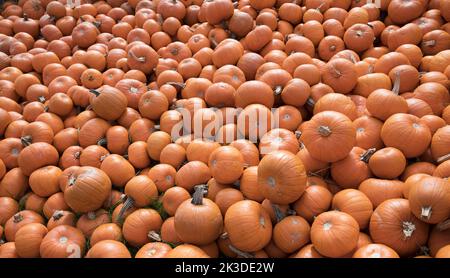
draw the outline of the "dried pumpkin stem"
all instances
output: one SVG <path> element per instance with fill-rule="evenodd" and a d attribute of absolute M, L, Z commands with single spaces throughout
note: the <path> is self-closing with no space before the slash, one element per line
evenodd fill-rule
<path fill-rule="evenodd" d="M 428 220 L 431 218 L 432 212 L 432 207 L 430 206 L 426 207 L 422 207 L 421 210 L 421 218 Z"/>
<path fill-rule="evenodd" d="M 374 65 L 372 64 L 370 64 L 367 71 L 367 74 L 373 73 L 374 71 Z"/>
<path fill-rule="evenodd" d="M 87 218 L 90 220 L 95 220 L 97 217 L 95 213 L 96 212 L 88 212 L 87 214 Z"/>
<path fill-rule="evenodd" d="M 400 71 L 396 71 L 395 73 L 395 77 L 394 84 L 392 91 L 397 95 L 399 94 L 400 86 Z"/>
<path fill-rule="evenodd" d="M 170 85 L 181 88 L 182 89 L 184 89 L 186 86 L 186 84 L 181 82 L 176 82 L 170 81 L 172 82 L 168 82 L 165 84 Z"/>
<path fill-rule="evenodd" d="M 204 195 L 207 191 L 205 190 L 205 186 L 207 185 L 199 185 L 195 186 L 195 191 L 192 198 L 191 203 L 195 205 L 202 205 L 203 203 L 203 199 Z"/>
<path fill-rule="evenodd" d="M 278 205 L 274 204 L 272 204 L 272 209 L 274 210 L 275 216 L 277 223 L 284 219 L 285 217 L 285 215 L 281 210 Z"/>
<path fill-rule="evenodd" d="M 89 92 L 93 94 L 97 97 L 100 95 L 100 92 L 94 89 L 90 89 Z"/>
<path fill-rule="evenodd" d="M 283 90 L 283 87 L 281 86 L 276 86 L 274 90 L 274 95 L 276 95 L 276 96 L 281 94 Z"/>
<path fill-rule="evenodd" d="M 61 210 L 57 210 L 53 213 L 52 217 L 54 221 L 56 221 L 60 219 L 64 216 L 64 212 Z"/>
<path fill-rule="evenodd" d="M 229 246 L 228 244 L 228 246 L 231 251 L 244 258 L 253 258 L 255 257 L 251 254 L 247 252 L 242 251 L 238 249 L 230 244 Z"/>
<path fill-rule="evenodd" d="M 319 126 L 318 129 L 319 134 L 324 137 L 328 137 L 332 133 L 331 129 L 327 126 Z"/>
<path fill-rule="evenodd" d="M 18 213 L 16 213 L 13 217 L 13 221 L 14 223 L 18 223 L 22 221 L 24 219 L 22 214 Z"/>
<path fill-rule="evenodd" d="M 146 57 L 144 56 L 139 57 L 135 55 L 132 51 L 129 51 L 129 54 L 131 57 L 139 62 L 144 63 L 146 62 Z"/>
<path fill-rule="evenodd" d="M 376 152 L 376 148 L 371 148 L 369 149 L 361 155 L 360 160 L 366 163 L 368 163 L 370 158 L 371 158 L 372 155 Z"/>
<path fill-rule="evenodd" d="M 412 222 L 406 221 L 402 224 L 403 229 L 403 233 L 406 239 L 411 237 L 413 233 L 416 229 L 415 225 Z"/>
<path fill-rule="evenodd" d="M 302 132 L 298 130 L 294 132 L 295 135 L 297 139 L 301 139 L 300 138 L 302 134 Z"/>
<path fill-rule="evenodd" d="M 76 182 L 77 178 L 75 176 L 71 175 L 68 180 L 68 186 L 73 186 Z"/>
<path fill-rule="evenodd" d="M 105 138 L 101 138 L 97 143 L 97 145 L 102 146 L 106 146 L 107 144 L 107 139 Z"/>
<path fill-rule="evenodd" d="M 37 100 L 42 103 L 45 103 L 46 100 L 45 97 L 41 96 L 39 96 Z"/>
<path fill-rule="evenodd" d="M 32 141 L 32 136 L 30 135 L 25 136 L 21 137 L 21 142 L 23 146 L 27 146 L 31 145 Z"/>
<path fill-rule="evenodd" d="M 159 242 L 163 241 L 162 240 L 161 236 L 155 231 L 149 231 L 147 236 L 148 236 L 149 239 Z"/>
<path fill-rule="evenodd" d="M 228 239 L 229 237 L 227 232 L 225 232 L 221 234 L 220 237 L 222 239 Z"/>
<path fill-rule="evenodd" d="M 119 212 L 116 219 L 119 223 L 120 222 L 124 219 L 123 218 L 124 213 L 134 205 L 134 199 L 129 196 L 128 195 L 125 201 L 124 200 L 123 206 Z"/>
<path fill-rule="evenodd" d="M 440 163 L 439 164 L 446 161 L 450 159 L 450 153 L 448 154 L 447 154 L 438 158 L 436 161 L 438 162 L 436 163 Z"/>
<path fill-rule="evenodd" d="M 430 40 L 428 41 L 424 41 L 423 44 L 425 46 L 432 47 L 436 45 L 436 40 Z"/>

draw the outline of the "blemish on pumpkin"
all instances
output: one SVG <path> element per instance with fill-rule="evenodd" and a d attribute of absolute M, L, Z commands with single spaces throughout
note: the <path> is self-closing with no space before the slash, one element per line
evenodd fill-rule
<path fill-rule="evenodd" d="M 331 229 L 332 225 L 330 222 L 326 222 L 323 224 L 323 228 L 325 231 L 329 231 Z"/>
<path fill-rule="evenodd" d="M 275 187 L 276 183 L 275 179 L 272 177 L 268 177 L 267 182 L 271 187 Z"/>

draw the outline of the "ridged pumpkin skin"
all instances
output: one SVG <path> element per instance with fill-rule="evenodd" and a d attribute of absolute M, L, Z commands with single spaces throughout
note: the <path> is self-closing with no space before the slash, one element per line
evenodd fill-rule
<path fill-rule="evenodd" d="M 298 156 L 287 151 L 275 151 L 270 153 L 263 158 L 258 166 L 258 182 L 260 191 L 264 197 L 277 204 L 288 204 L 297 200 L 304 192 L 306 185 L 306 172 L 302 162 Z"/>
<path fill-rule="evenodd" d="M 67 186 L 64 192 L 64 198 L 67 203 L 74 211 L 81 212 L 89 212 L 94 211 L 101 207 L 106 199 L 109 195 L 111 190 L 111 182 L 108 176 L 101 170 L 93 167 L 85 166 L 77 169 L 69 178 Z"/>

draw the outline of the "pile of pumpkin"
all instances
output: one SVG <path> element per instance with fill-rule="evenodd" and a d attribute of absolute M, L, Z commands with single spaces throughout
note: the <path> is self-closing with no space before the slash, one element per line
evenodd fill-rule
<path fill-rule="evenodd" d="M 238 0 L 127 0 L 81 1 L 21 0 L 3 3 L 0 22 L 0 257 L 127 257 L 146 258 L 169 257 L 272 257 L 276 258 L 345 257 L 450 257 L 450 0 Z M 213 120 L 222 119 L 210 138 L 197 137 L 189 133 L 173 134 L 174 128 L 186 119 L 183 108 L 202 129 Z M 260 133 L 257 141 L 248 140 L 252 131 Z M 250 118 L 256 112 L 262 117 Z"/>

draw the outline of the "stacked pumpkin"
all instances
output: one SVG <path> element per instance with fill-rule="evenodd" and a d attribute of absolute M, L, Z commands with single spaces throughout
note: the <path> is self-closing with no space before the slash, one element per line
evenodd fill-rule
<path fill-rule="evenodd" d="M 150 258 L 169 257 L 276 257 L 311 258 L 450 257 L 450 0 L 391 0 L 371 1 L 332 0 L 130 0 L 78 1 L 21 0 L 3 3 L 0 20 L 0 257 L 122 257 Z"/>

